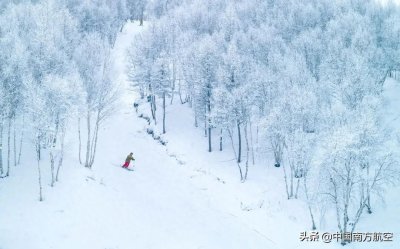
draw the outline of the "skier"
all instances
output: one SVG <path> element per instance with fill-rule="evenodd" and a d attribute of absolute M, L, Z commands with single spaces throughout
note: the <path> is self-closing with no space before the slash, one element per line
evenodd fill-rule
<path fill-rule="evenodd" d="M 126 158 L 125 162 L 122 167 L 127 169 L 129 165 L 131 160 L 135 161 L 133 160 L 135 160 L 133 157 L 133 153 L 131 152 Z"/>

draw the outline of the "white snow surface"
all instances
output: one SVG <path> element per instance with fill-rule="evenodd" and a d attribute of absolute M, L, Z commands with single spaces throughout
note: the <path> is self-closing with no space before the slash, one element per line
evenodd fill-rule
<path fill-rule="evenodd" d="M 179 105 L 177 95 L 174 105 L 168 106 L 166 146 L 161 145 L 145 132 L 146 122 L 137 116 L 132 106 L 137 94 L 130 88 L 125 75 L 125 52 L 132 40 L 134 34 L 143 29 L 136 23 L 128 23 L 118 38 L 113 54 L 116 60 L 116 78 L 124 88 L 118 108 L 113 117 L 105 123 L 101 131 L 97 156 L 92 170 L 87 169 L 78 163 L 75 125 L 71 124 L 70 134 L 66 155 L 59 182 L 54 187 L 50 188 L 49 163 L 44 158 L 42 165 L 44 188 L 44 202 L 38 202 L 37 169 L 29 140 L 24 146 L 23 164 L 12 169 L 11 177 L 0 179 L 0 249 L 128 249 L 132 248 L 187 249 L 224 249 L 269 248 L 273 249 L 318 248 L 343 248 L 339 243 L 300 242 L 299 238 L 301 231 L 310 231 L 310 222 L 305 204 L 297 200 L 286 200 L 281 170 L 272 166 L 272 161 L 250 167 L 248 182 L 241 184 L 228 142 L 226 151 L 219 152 L 216 138 L 214 146 L 215 152 L 206 152 L 207 144 L 201 129 L 194 129 L 188 106 Z M 363 218 L 357 229 L 364 232 L 394 232 L 394 242 L 350 243 L 345 248 L 400 248 L 399 188 L 394 188 L 387 192 L 387 204 L 377 206 L 373 214 Z M 388 82 L 388 103 L 387 116 L 394 117 L 386 122 L 396 130 L 400 125 L 398 113 L 400 90 L 400 84 L 393 80 Z M 120 167 L 129 151 L 135 156 L 134 171 L 126 171 Z M 319 232 L 337 232 L 334 221 L 317 224 Z"/>

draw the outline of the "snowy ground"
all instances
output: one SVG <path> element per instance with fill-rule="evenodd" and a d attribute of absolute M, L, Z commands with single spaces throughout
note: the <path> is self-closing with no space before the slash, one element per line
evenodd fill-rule
<path fill-rule="evenodd" d="M 132 106 L 136 94 L 126 88 L 117 112 L 105 125 L 101 132 L 97 157 L 93 170 L 86 169 L 77 162 L 76 141 L 71 138 L 64 168 L 61 174 L 61 181 L 53 188 L 49 187 L 50 178 L 45 175 L 44 202 L 37 202 L 36 166 L 33 155 L 25 155 L 23 164 L 13 170 L 11 177 L 0 180 L 0 249 L 71 249 L 179 248 L 185 249 L 284 248 L 342 248 L 338 243 L 299 242 L 300 231 L 309 231 L 309 221 L 303 202 L 285 200 L 281 171 L 268 164 L 252 166 L 247 183 L 240 183 L 232 155 L 229 151 L 208 153 L 201 129 L 194 130 L 188 107 L 178 105 L 168 106 L 169 118 L 174 112 L 174 119 L 168 119 L 168 146 L 162 146 L 151 138 L 145 131 L 145 120 L 137 118 Z M 391 232 L 395 234 L 394 242 L 385 244 L 375 243 L 353 243 L 345 248 L 400 248 L 400 219 L 398 215 L 400 201 L 397 197 L 399 192 L 398 188 L 388 193 L 389 200 L 386 205 L 378 207 L 370 217 L 361 221 L 358 228 L 364 232 Z M 124 53 L 134 33 L 140 30 L 136 23 L 128 24 L 118 39 L 113 53 L 117 60 L 116 74 L 123 87 L 127 87 L 124 71 Z M 118 167 L 131 150 L 136 158 L 135 169 L 132 173 Z M 387 101 L 398 101 L 400 86 L 392 80 L 389 85 L 393 89 Z M 336 232 L 336 227 L 322 224 L 321 232 Z M 43 163 L 43 170 L 47 172 L 48 163 Z M 396 127 L 399 121 L 388 121 Z"/>

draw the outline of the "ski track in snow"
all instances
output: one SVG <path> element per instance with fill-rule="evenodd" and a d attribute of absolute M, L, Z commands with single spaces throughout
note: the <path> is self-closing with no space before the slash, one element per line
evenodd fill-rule
<path fill-rule="evenodd" d="M 98 151 L 93 170 L 86 169 L 77 162 L 75 145 L 70 144 L 60 181 L 53 189 L 49 187 L 49 177 L 45 174 L 44 202 L 37 202 L 37 187 L 35 161 L 32 153 L 25 156 L 24 164 L 0 184 L 0 249 L 71 249 L 111 249 L 140 248 L 180 249 L 206 249 L 311 248 L 343 248 L 336 243 L 326 244 L 319 242 L 299 242 L 300 232 L 305 230 L 303 222 L 309 217 L 297 217 L 295 213 L 291 215 L 278 209 L 289 206 L 281 196 L 276 189 L 254 189 L 261 192 L 266 191 L 270 197 L 258 201 L 257 197 L 247 196 L 248 202 L 238 199 L 246 193 L 246 188 L 253 189 L 255 183 L 231 183 L 236 176 L 235 168 L 231 169 L 233 176 L 222 179 L 210 173 L 205 156 L 192 157 L 187 153 L 195 153 L 194 145 L 187 142 L 183 136 L 177 139 L 181 144 L 171 143 L 172 148 L 167 149 L 156 142 L 144 131 L 146 123 L 137 117 L 132 106 L 136 96 L 134 92 L 127 90 L 127 83 L 124 72 L 125 66 L 124 55 L 134 33 L 140 32 L 137 23 L 127 25 L 117 41 L 113 54 L 116 59 L 116 80 L 121 83 L 123 91 L 120 104 L 113 117 L 104 124 L 99 140 Z M 133 163 L 135 170 L 130 172 L 119 167 L 129 152 L 133 152 L 136 159 Z M 364 244 L 358 245 L 353 243 L 345 248 L 377 248 L 380 244 Z M 359 225 L 364 229 L 372 228 L 379 217 L 374 217 L 369 223 Z M 180 155 L 174 152 L 180 146 L 187 147 L 186 154 Z M 250 177 L 257 178 L 265 171 L 250 172 Z M 391 248 L 399 248 L 399 242 L 390 244 Z M 400 222 L 398 218 L 393 220 L 393 228 Z M 43 171 L 47 171 L 48 164 L 44 160 Z M 378 228 L 375 232 L 395 232 L 395 240 L 397 231 L 382 231 Z M 221 156 L 220 161 L 229 161 L 227 157 Z M 224 165 L 215 172 L 226 170 Z M 171 130 L 172 134 L 178 135 L 179 131 Z M 387 208 L 395 210 L 396 206 L 392 205 Z M 179 160 L 184 161 L 185 165 L 180 165 Z M 237 187 L 238 195 L 233 194 Z M 192 168 L 185 168 L 188 163 Z"/>

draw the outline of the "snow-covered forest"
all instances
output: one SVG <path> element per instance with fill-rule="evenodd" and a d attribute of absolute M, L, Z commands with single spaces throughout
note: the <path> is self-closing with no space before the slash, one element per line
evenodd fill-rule
<path fill-rule="evenodd" d="M 104 119 L 108 117 L 113 110 L 115 101 L 118 97 L 118 85 L 112 79 L 110 51 L 114 44 L 116 38 L 126 21 L 138 15 L 136 6 L 141 1 L 87 1 L 18 1 L 14 3 L 5 1 L 1 9 L 1 84 L 0 142 L 6 140 L 5 151 L 0 143 L 0 157 L 6 153 L 6 164 L 0 159 L 0 172 L 5 178 L 12 174 L 12 166 L 20 163 L 25 129 L 30 132 L 27 138 L 34 143 L 39 175 L 39 185 L 41 180 L 40 167 L 43 151 L 50 153 L 52 185 L 57 181 L 63 161 L 64 139 L 67 127 L 77 124 L 79 133 L 79 162 L 90 169 L 94 162 L 99 128 Z M 86 129 L 81 132 L 81 125 Z"/>
<path fill-rule="evenodd" d="M 297 239 L 302 231 L 323 231 L 330 229 L 342 234 L 359 232 L 359 226 L 367 232 L 392 232 L 395 236 L 391 246 L 396 249 L 399 226 L 387 227 L 394 231 L 382 231 L 381 227 L 385 222 L 385 205 L 398 203 L 391 197 L 399 195 L 400 164 L 400 6 L 391 1 L 359 0 L 340 1 L 336 0 L 118 0 L 2 0 L 0 6 L 0 211 L 0 239 L 9 239 L 3 249 L 23 248 L 22 244 L 13 244 L 10 233 L 16 232 L 2 221 L 17 202 L 11 196 L 19 194 L 22 188 L 13 189 L 18 183 L 32 182 L 34 197 L 23 193 L 20 198 L 27 205 L 24 210 L 29 210 L 30 198 L 40 203 L 51 202 L 45 209 L 70 210 L 71 203 L 81 203 L 74 193 L 81 191 L 72 187 L 86 181 L 99 182 L 97 188 L 83 191 L 114 191 L 119 183 L 134 184 L 133 175 L 148 188 L 143 190 L 138 184 L 128 202 L 134 207 L 146 201 L 158 210 L 164 209 L 169 195 L 173 201 L 169 209 L 189 210 L 184 200 L 188 201 L 193 209 L 222 220 L 219 212 L 237 217 L 253 229 L 284 206 L 285 212 L 296 214 L 270 220 L 267 225 L 271 228 L 294 223 L 300 229 L 286 235 Z M 170 228 L 167 223 L 160 225 L 151 219 L 155 226 L 165 227 L 164 234 L 154 234 L 146 226 L 144 244 L 85 244 L 73 242 L 61 245 L 33 243 L 34 248 L 111 248 L 158 248 L 167 239 L 166 248 L 201 248 L 201 243 L 190 243 L 195 233 L 188 235 L 184 243 L 167 232 Z M 281 239 L 265 244 L 233 221 L 220 224 L 234 224 L 219 240 L 205 235 L 204 241 L 213 241 L 203 248 L 307 248 L 310 244 L 291 244 Z M 136 172 L 110 177 L 121 170 L 107 163 L 119 164 L 131 150 L 138 164 Z M 216 178 L 195 183 L 208 194 L 197 193 L 192 183 L 180 182 L 188 173 L 192 179 L 192 171 Z M 158 193 L 157 183 L 169 191 L 147 199 L 142 196 L 150 189 Z M 365 248 L 342 237 L 332 248 L 341 244 L 350 247 Z M 109 192 L 103 196 L 115 196 L 112 205 L 125 207 L 126 203 Z M 57 204 L 57 193 L 68 194 L 66 205 Z M 229 242 L 230 236 L 249 236 L 233 246 Z M 138 214 L 131 224 L 141 226 L 148 221 Z M 246 206 L 246 197 L 261 200 L 258 204 Z M 218 208 L 218 212 L 208 211 L 210 199 Z M 178 212 L 168 212 L 172 221 L 180 217 Z M 96 209 L 101 196 L 95 201 L 86 203 Z M 259 189 L 274 191 L 271 195 L 257 193 Z M 188 221 L 194 211 L 182 211 Z M 258 227 L 257 233 L 264 234 L 272 231 Z M 249 218 L 243 213 L 261 209 Z M 116 231 L 120 222 L 110 221 Z M 215 187 L 213 181 L 222 183 L 225 187 Z M 16 226 L 24 226 L 24 220 L 20 219 Z M 132 220 L 121 214 L 120 219 Z M 109 213 L 115 209 L 106 205 Z M 165 164 L 169 169 L 159 169 Z M 52 231 L 50 226 L 43 231 Z"/>
<path fill-rule="evenodd" d="M 251 165 L 257 163 L 266 164 L 262 157 L 266 152 L 274 156 L 274 165 L 283 168 L 287 199 L 302 198 L 308 205 L 313 229 L 316 228 L 313 211 L 322 203 L 331 203 L 337 214 L 337 224 L 340 232 L 354 231 L 362 214 L 373 212 L 371 200 L 377 198 L 383 188 L 399 177 L 395 154 L 399 152 L 393 145 L 396 134 L 383 124 L 382 109 L 382 95 L 384 83 L 399 70 L 399 58 L 400 21 L 399 8 L 393 4 L 383 6 L 374 1 L 189 1 L 173 4 L 178 7 L 168 9 L 149 25 L 148 29 L 136 38 L 129 53 L 129 75 L 140 91 L 142 98 L 150 96 L 152 119 L 156 124 L 156 99 L 161 97 L 163 117 L 162 132 L 167 133 L 169 120 L 180 114 L 165 115 L 166 98 L 183 103 L 187 102 L 193 110 L 193 124 L 203 128 L 208 140 L 207 151 L 220 150 L 231 146 L 236 159 L 240 180 L 244 182 L 251 173 Z M 217 139 L 219 144 L 215 149 L 212 139 Z"/>

